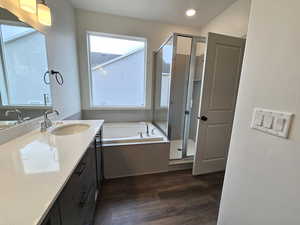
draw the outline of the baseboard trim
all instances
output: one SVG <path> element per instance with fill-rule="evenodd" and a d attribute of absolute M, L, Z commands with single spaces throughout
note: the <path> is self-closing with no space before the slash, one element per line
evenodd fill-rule
<path fill-rule="evenodd" d="M 140 173 L 128 174 L 117 176 L 105 177 L 106 180 L 121 178 L 131 177 L 138 176 L 149 175 L 153 174 L 164 173 L 169 172 L 169 170 L 158 170 L 160 171 L 155 171 Z"/>
<path fill-rule="evenodd" d="M 169 172 L 172 171 L 186 170 L 194 168 L 193 167 L 193 162 L 189 162 L 185 163 L 177 163 L 169 164 L 168 169 Z"/>

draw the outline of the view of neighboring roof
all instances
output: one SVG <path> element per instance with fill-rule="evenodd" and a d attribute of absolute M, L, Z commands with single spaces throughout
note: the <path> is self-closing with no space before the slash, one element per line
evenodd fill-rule
<path fill-rule="evenodd" d="M 36 32 L 37 31 L 30 27 L 20 26 L 16 26 L 6 25 L 2 24 L 1 27 L 3 40 L 4 42 L 8 42 L 21 37 L 24 36 L 25 36 L 31 33 Z"/>
<path fill-rule="evenodd" d="M 98 66 L 102 64 L 112 60 L 121 56 L 122 55 L 112 54 L 96 52 L 91 52 L 90 59 L 90 63 L 92 67 Z"/>
<path fill-rule="evenodd" d="M 119 37 L 103 35 L 95 34 L 97 35 L 91 34 L 89 35 L 90 49 L 90 63 L 93 69 L 97 69 L 105 65 L 107 65 L 127 57 L 131 55 L 144 49 L 146 45 L 146 39 L 129 39 L 125 37 Z"/>

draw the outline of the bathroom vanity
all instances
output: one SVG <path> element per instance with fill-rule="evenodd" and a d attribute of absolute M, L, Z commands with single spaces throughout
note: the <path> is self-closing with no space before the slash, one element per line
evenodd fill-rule
<path fill-rule="evenodd" d="M 42 225 L 58 225 L 62 224 L 83 225 L 87 225 L 92 224 L 93 220 L 93 211 L 94 213 L 97 197 L 97 181 L 95 153 L 95 143 L 93 143 L 88 147 L 87 151 L 81 160 L 73 173 L 69 179 L 63 190 L 54 204 L 47 217 L 43 221 Z"/>
<path fill-rule="evenodd" d="M 87 225 L 92 224 L 96 202 L 100 192 L 102 180 L 101 158 L 99 154 L 99 151 L 103 121 L 97 120 L 91 121 L 66 121 L 60 122 L 52 128 L 46 132 L 42 133 L 38 129 L 18 138 L 12 140 L 0 146 L 0 174 L 1 180 L 0 205 L 0 225 Z M 75 130 L 80 126 L 81 130 Z M 84 125 L 86 129 L 81 129 Z"/>

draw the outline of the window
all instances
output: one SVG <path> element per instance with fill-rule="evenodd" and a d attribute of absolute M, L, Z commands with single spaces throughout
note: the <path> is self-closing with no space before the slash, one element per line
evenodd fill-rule
<path fill-rule="evenodd" d="M 0 105 L 5 106 L 43 106 L 51 104 L 50 93 L 50 87 L 43 82 L 43 75 L 48 69 L 45 41 L 45 36 L 32 28 L 22 25 L 12 25 L 0 24 Z"/>
<path fill-rule="evenodd" d="M 101 34 L 88 33 L 89 49 L 90 76 L 91 86 L 91 107 L 116 107 L 120 108 L 125 107 L 145 107 L 145 94 L 146 96 L 145 83 L 146 51 L 147 47 L 146 40 L 142 38 L 129 37 Z"/>

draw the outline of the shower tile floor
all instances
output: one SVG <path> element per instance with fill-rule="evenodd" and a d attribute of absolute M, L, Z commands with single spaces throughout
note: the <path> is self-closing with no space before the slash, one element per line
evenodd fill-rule
<path fill-rule="evenodd" d="M 172 140 L 170 146 L 170 160 L 173 160 L 182 159 L 182 151 L 177 150 L 182 148 L 182 140 Z M 194 140 L 190 139 L 188 141 L 187 156 L 189 157 L 193 157 L 195 155 L 196 149 L 196 144 Z"/>

